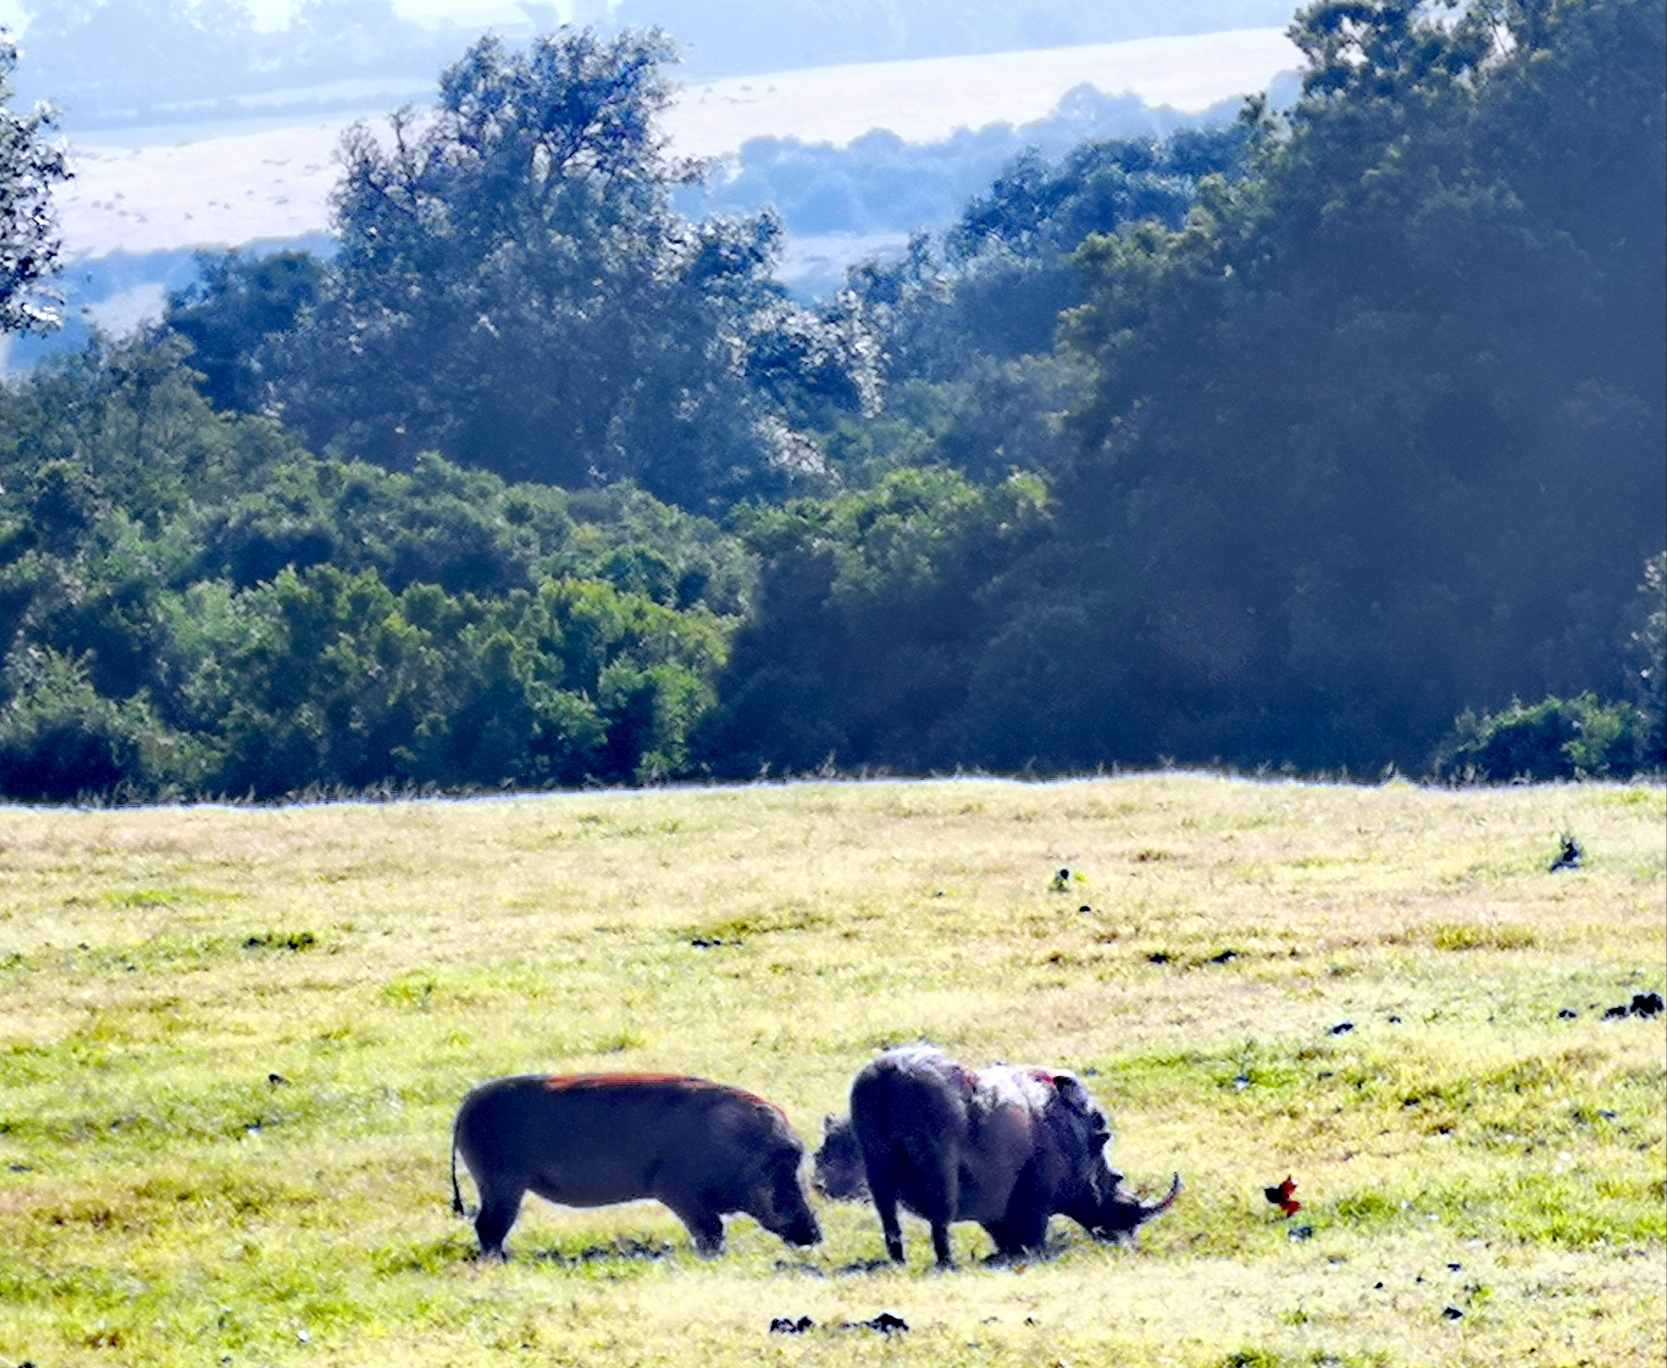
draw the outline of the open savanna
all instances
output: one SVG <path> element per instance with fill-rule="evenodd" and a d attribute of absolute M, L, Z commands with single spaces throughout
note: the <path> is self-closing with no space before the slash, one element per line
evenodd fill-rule
<path fill-rule="evenodd" d="M 1056 783 L 840 783 L 263 809 L 0 810 L 0 1365 L 901 1364 L 1660 1364 L 1664 1343 L 1667 1017 L 1603 1020 L 1603 1010 L 1663 986 L 1667 947 L 1667 811 L 1661 786 L 1570 786 L 1454 791 L 1160 775 Z M 474 1262 L 472 1229 L 449 1212 L 448 1127 L 460 1096 L 483 1078 L 524 1071 L 656 1070 L 710 1075 L 776 1099 L 809 1144 L 874 1050 L 926 1037 L 975 1065 L 1003 1058 L 1077 1069 L 1113 1118 L 1113 1163 L 1149 1194 L 1181 1172 L 1183 1197 L 1131 1247 L 1097 1245 L 1061 1221 L 1047 1260 L 990 1268 L 982 1231 L 956 1227 L 961 1272 L 931 1275 L 924 1226 L 906 1221 L 910 1266 L 879 1269 L 880 1233 L 869 1209 L 822 1204 L 825 1244 L 794 1252 L 741 1216 L 724 1257 L 702 1262 L 670 1214 L 653 1205 L 570 1213 L 529 1199 L 505 1265 Z M 1291 1174 L 1304 1209 L 1283 1220 L 1261 1190 Z M 1548 872 L 1563 831 L 1587 852 L 1578 871 Z M 840 1327 L 885 1310 L 909 1322 L 906 1334 Z M 776 1315 L 813 1318 L 803 1336 L 768 1334 Z"/>

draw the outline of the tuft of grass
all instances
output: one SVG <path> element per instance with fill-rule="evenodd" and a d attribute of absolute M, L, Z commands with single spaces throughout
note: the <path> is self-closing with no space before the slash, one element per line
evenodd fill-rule
<path fill-rule="evenodd" d="M 1512 925 L 1471 925 L 1443 922 L 1429 928 L 1430 943 L 1440 951 L 1467 951 L 1481 949 L 1501 951 L 1511 951 L 1529 948 L 1537 944 L 1537 938 L 1533 930 L 1527 927 Z"/>
<path fill-rule="evenodd" d="M 318 938 L 310 931 L 276 931 L 258 935 L 249 935 L 242 941 L 242 948 L 246 950 L 279 949 L 294 952 L 313 949 L 318 945 Z"/>

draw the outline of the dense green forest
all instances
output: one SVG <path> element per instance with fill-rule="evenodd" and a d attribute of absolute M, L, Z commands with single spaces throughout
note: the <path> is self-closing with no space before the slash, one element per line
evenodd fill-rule
<path fill-rule="evenodd" d="M 662 34 L 563 29 L 521 51 L 484 39 L 443 74 L 435 118 L 346 141 L 334 255 L 215 256 L 157 327 L 50 364 L 0 390 L 0 793 L 52 800 L 644 782 L 838 770 L 1060 772 L 1172 762 L 1377 776 L 1386 767 L 1469 778 L 1661 770 L 1667 660 L 1667 0 L 1496 0 L 1429 15 L 1416 3 L 1316 3 L 1292 29 L 1308 60 L 1301 100 L 1280 115 L 1252 101 L 1236 124 L 1020 157 L 945 232 L 857 270 L 836 298 L 803 307 L 770 278 L 783 233 L 777 215 L 685 217 L 674 195 L 701 171 L 668 157 L 658 127 L 674 53 Z"/>

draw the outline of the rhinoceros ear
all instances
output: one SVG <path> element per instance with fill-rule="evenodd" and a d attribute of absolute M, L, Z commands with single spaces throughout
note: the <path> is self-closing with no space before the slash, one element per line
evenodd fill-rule
<path fill-rule="evenodd" d="M 1054 1081 L 1057 1093 L 1062 1100 L 1075 1111 L 1086 1114 L 1093 1112 L 1093 1103 L 1082 1083 L 1072 1074 L 1062 1073 L 1055 1076 Z"/>
<path fill-rule="evenodd" d="M 822 1130 L 825 1137 L 831 1135 L 834 1131 L 837 1125 L 837 1119 L 832 1113 L 824 1115 L 822 1119 Z"/>

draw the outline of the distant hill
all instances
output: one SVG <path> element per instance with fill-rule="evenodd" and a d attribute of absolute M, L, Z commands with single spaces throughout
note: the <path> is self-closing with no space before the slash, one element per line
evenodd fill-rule
<path fill-rule="evenodd" d="M 146 318 L 159 318 L 166 295 L 195 282 L 194 248 L 251 245 L 256 252 L 294 248 L 328 254 L 326 198 L 337 173 L 327 151 L 340 129 L 317 122 L 290 130 L 229 137 L 183 147 L 103 150 L 82 162 L 82 177 L 68 188 L 66 218 L 77 257 L 55 282 L 65 297 L 65 326 L 55 334 L 0 337 L 0 370 L 26 370 L 46 356 L 82 348 L 94 326 L 118 337 Z M 776 209 L 788 230 L 787 251 L 778 274 L 804 299 L 825 296 L 842 286 L 848 264 L 901 246 L 910 233 L 944 228 L 1012 160 L 1030 147 L 1054 157 L 1083 139 L 1152 135 L 1232 119 L 1236 98 L 1195 115 L 1148 105 L 1132 94 L 1113 98 L 1085 85 L 1070 91 L 1047 118 L 1018 125 L 1002 121 L 922 144 L 879 129 L 843 147 L 794 137 L 752 137 L 714 169 L 706 183 L 678 191 L 678 208 L 691 218 Z M 221 242 L 197 235 L 204 231 L 224 234 Z M 1278 88 L 1295 90 L 1294 76 Z"/>
<path fill-rule="evenodd" d="M 327 113 L 416 98 L 485 26 L 466 22 L 432 26 L 401 17 L 391 0 L 316 0 L 297 6 L 287 27 L 273 31 L 257 29 L 241 0 L 213 4 L 153 3 L 149 0 L 83 0 L 75 4 L 31 3 L 16 87 L 24 101 L 49 100 L 60 108 L 72 133 L 164 122 L 215 122 Z M 624 0 L 611 8 L 603 0 L 579 0 L 568 12 L 605 30 L 659 25 L 684 48 L 684 72 L 691 80 L 862 63 L 1024 51 L 1289 24 L 1293 0 L 1033 0 L 1020 6 L 997 0 L 785 0 Z M 490 26 L 509 42 L 523 42 L 561 22 L 557 5 L 530 1 L 519 6 L 525 21 Z"/>
<path fill-rule="evenodd" d="M 707 77 L 856 63 L 1019 51 L 1289 24 L 1296 7 L 1292 0 L 991 0 L 790 0 L 768 5 L 768 22 L 759 22 L 764 7 L 756 0 L 621 0 L 607 21 L 616 26 L 662 26 L 685 44 L 685 65 L 691 76 Z"/>
<path fill-rule="evenodd" d="M 436 72 L 459 53 L 475 32 L 456 28 L 436 29 L 399 18 L 389 0 L 319 0 L 298 7 L 289 25 L 275 32 L 257 30 L 247 9 L 237 3 L 192 6 L 128 0 L 93 0 L 89 3 L 30 6 L 34 14 L 23 35 L 24 58 L 13 81 L 23 101 L 47 100 L 58 107 L 72 132 L 160 122 L 216 121 L 346 108 L 430 81 Z"/>
<path fill-rule="evenodd" d="M 1301 55 L 1276 28 L 1079 48 L 851 66 L 689 84 L 664 119 L 676 153 L 721 160 L 706 193 L 712 207 L 750 211 L 774 202 L 797 233 L 902 231 L 947 221 L 1002 163 L 1032 144 L 1052 156 L 1084 138 L 1160 133 L 1203 117 L 1231 118 L 1238 96 L 1267 89 L 1277 73 L 1295 68 Z M 56 196 L 69 252 L 76 256 L 150 252 L 301 236 L 328 228 L 328 197 L 339 173 L 333 157 L 343 128 L 356 117 L 376 123 L 396 102 L 382 99 L 333 115 L 73 132 L 76 178 Z M 904 179 L 866 186 L 881 163 Z M 842 182 L 826 195 L 828 176 L 854 178 L 847 189 Z M 876 129 L 894 136 L 853 144 Z M 432 74 L 418 108 L 433 96 Z"/>

